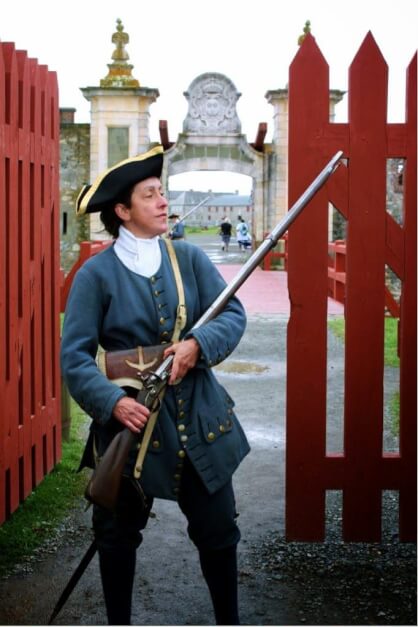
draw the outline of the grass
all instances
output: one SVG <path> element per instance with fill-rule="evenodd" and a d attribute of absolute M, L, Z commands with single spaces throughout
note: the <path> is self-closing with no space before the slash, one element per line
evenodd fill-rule
<path fill-rule="evenodd" d="M 384 353 L 384 363 L 386 366 L 399 367 L 398 346 L 398 320 L 394 318 L 385 318 Z M 391 421 L 391 431 L 394 436 L 399 435 L 399 410 L 400 398 L 399 391 L 392 396 L 389 402 L 388 410 Z M 329 321 L 329 326 L 336 336 L 343 340 L 345 335 L 345 324 L 343 318 L 335 318 Z"/>
<path fill-rule="evenodd" d="M 62 459 L 12 515 L 10 519 L 0 526 L 0 576 L 8 572 L 16 564 L 23 561 L 31 555 L 33 551 L 53 536 L 56 529 L 68 514 L 69 510 L 79 501 L 83 494 L 87 479 L 84 472 L 76 473 L 84 445 L 85 437 L 82 431 L 82 427 L 85 422 L 85 415 L 72 400 L 72 420 L 69 441 L 62 444 Z"/>
<path fill-rule="evenodd" d="M 399 359 L 397 353 L 397 339 L 398 335 L 397 330 L 398 320 L 393 318 L 385 318 L 384 354 L 384 364 L 388 366 L 399 367 Z M 345 323 L 343 318 L 337 318 L 337 317 L 329 321 L 329 326 L 336 336 L 343 340 L 345 335 Z"/>
<path fill-rule="evenodd" d="M 191 233 L 195 235 L 217 235 L 219 231 L 219 226 L 213 226 L 205 228 L 200 227 L 186 226 L 185 230 L 186 234 Z"/>

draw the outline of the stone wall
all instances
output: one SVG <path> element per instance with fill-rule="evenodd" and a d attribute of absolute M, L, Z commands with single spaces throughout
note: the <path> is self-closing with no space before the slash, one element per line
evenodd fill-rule
<path fill-rule="evenodd" d="M 60 127 L 60 190 L 61 212 L 60 234 L 61 244 L 61 266 L 66 274 L 78 258 L 79 242 L 90 238 L 88 218 L 82 217 L 77 219 L 75 211 L 75 204 L 82 185 L 90 182 L 90 124 L 82 124 L 74 123 L 74 110 L 65 109 L 60 111 L 61 122 Z"/>

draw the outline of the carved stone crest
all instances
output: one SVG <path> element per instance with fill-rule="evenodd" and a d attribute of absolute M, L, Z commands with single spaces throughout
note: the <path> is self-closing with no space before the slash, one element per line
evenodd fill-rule
<path fill-rule="evenodd" d="M 206 73 L 197 77 L 190 85 L 189 89 L 184 94 L 189 103 L 189 109 L 183 124 L 183 133 L 195 133 L 201 135 L 212 135 L 230 133 L 241 133 L 241 124 L 236 111 L 236 102 L 241 95 L 230 79 L 220 73 Z"/>

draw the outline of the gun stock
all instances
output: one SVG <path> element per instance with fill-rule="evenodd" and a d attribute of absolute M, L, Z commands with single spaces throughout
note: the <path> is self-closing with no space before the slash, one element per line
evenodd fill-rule
<path fill-rule="evenodd" d="M 85 492 L 86 499 L 92 503 L 110 510 L 115 510 L 124 468 L 131 449 L 138 444 L 141 436 L 125 428 L 115 436 L 102 457 L 98 462 L 87 485 Z M 158 396 L 166 384 L 166 380 L 158 380 L 152 385 L 139 391 L 136 397 L 136 401 L 147 407 L 153 412 L 159 402 Z"/>
<path fill-rule="evenodd" d="M 221 293 L 214 302 L 195 324 L 192 329 L 196 329 L 215 317 L 267 254 L 277 243 L 303 209 L 322 186 L 338 166 L 343 154 L 340 150 L 334 156 L 295 203 L 285 216 L 251 256 L 233 280 Z M 116 503 L 124 466 L 132 447 L 139 437 L 126 428 L 116 436 L 105 452 L 97 467 L 94 471 L 86 490 L 86 496 L 90 501 L 109 509 L 114 509 Z M 151 409 L 154 405 L 159 393 L 167 384 L 173 359 L 171 354 L 154 370 L 150 374 L 145 388 L 138 393 L 137 401 Z"/>

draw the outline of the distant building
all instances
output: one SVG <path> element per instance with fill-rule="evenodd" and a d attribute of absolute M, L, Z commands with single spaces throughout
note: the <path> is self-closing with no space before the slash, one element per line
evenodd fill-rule
<path fill-rule="evenodd" d="M 169 191 L 170 212 L 184 216 L 206 198 L 209 196 L 209 199 L 188 216 L 185 221 L 186 225 L 192 226 L 207 227 L 220 224 L 224 217 L 228 217 L 233 224 L 238 221 L 238 216 L 242 216 L 250 225 L 252 222 L 253 210 L 252 199 L 250 195 L 241 195 L 237 192 L 233 194 L 222 192 L 215 193 L 210 190 L 206 192 L 190 190 L 188 191 Z"/>

